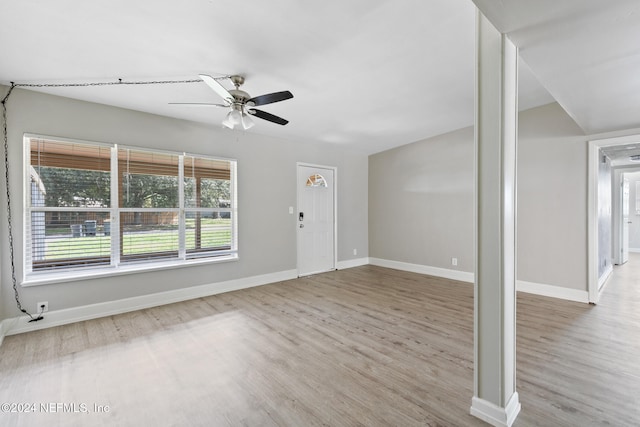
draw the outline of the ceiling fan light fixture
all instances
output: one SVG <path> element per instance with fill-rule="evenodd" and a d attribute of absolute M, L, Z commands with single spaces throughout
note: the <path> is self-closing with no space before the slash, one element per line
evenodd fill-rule
<path fill-rule="evenodd" d="M 234 129 L 234 125 L 235 126 L 231 119 L 231 116 L 232 112 L 228 112 L 224 120 L 222 121 L 222 125 L 230 129 Z"/>
<path fill-rule="evenodd" d="M 254 126 L 254 122 L 251 118 L 249 114 L 245 113 L 243 113 L 241 117 L 242 125 L 245 131 L 253 127 Z"/>
<path fill-rule="evenodd" d="M 236 125 L 241 125 L 242 123 L 242 113 L 236 109 L 235 108 L 227 114 L 225 119 L 223 120 L 222 125 L 230 129 L 234 129 Z"/>
<path fill-rule="evenodd" d="M 227 118 L 233 125 L 237 125 L 241 124 L 242 119 L 242 115 L 241 112 L 234 108 L 228 115 Z"/>

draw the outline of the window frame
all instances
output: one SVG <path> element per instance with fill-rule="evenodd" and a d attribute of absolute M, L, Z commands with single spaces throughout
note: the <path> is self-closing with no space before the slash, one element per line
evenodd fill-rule
<path fill-rule="evenodd" d="M 29 286 L 148 271 L 179 268 L 197 265 L 234 261 L 238 260 L 237 160 L 215 156 L 147 148 L 134 146 L 25 133 L 23 137 L 24 159 L 23 201 L 23 271 L 21 286 Z M 32 206 L 32 185 L 31 142 L 35 139 L 72 144 L 81 144 L 110 149 L 110 183 L 109 194 L 111 207 L 60 207 Z M 109 262 L 101 265 L 77 265 L 72 257 L 67 259 L 68 267 L 63 267 L 58 270 L 34 270 L 32 256 L 34 252 L 32 230 L 32 212 L 56 212 L 61 211 L 108 212 L 111 230 L 109 239 L 110 243 Z M 122 186 L 120 180 L 121 171 L 119 153 L 123 148 L 145 153 L 174 156 L 178 157 L 178 206 L 174 208 L 122 208 L 120 204 Z M 177 256 L 172 258 L 150 255 L 139 257 L 124 256 L 121 241 L 124 230 L 121 226 L 120 219 L 122 214 L 133 211 L 154 212 L 170 211 L 178 216 L 178 247 Z M 186 158 L 225 163 L 229 165 L 229 208 L 213 208 L 187 207 L 184 193 L 185 181 L 185 173 L 184 162 Z M 192 251 L 187 248 L 186 237 L 187 229 L 186 225 L 187 213 L 197 211 L 228 213 L 230 221 L 230 244 L 207 250 Z M 64 265 L 64 258 L 59 264 Z"/>

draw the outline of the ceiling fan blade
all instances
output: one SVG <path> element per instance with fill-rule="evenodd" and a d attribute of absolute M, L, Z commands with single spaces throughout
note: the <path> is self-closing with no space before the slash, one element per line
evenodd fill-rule
<path fill-rule="evenodd" d="M 226 88 L 223 87 L 217 80 L 212 77 L 208 75 L 200 74 L 199 77 L 212 89 L 223 99 L 231 103 L 233 102 L 233 97 Z"/>
<path fill-rule="evenodd" d="M 281 101 L 292 98 L 294 97 L 290 91 L 280 91 L 282 92 L 277 92 L 263 95 L 252 98 L 248 101 L 254 103 L 254 105 L 258 106 L 272 103 Z"/>
<path fill-rule="evenodd" d="M 194 106 L 210 106 L 227 108 L 230 106 L 228 105 L 221 104 L 205 103 L 186 103 L 170 102 L 169 105 L 175 105 Z"/>
<path fill-rule="evenodd" d="M 251 115 L 255 115 L 257 117 L 277 124 L 282 125 L 286 125 L 289 121 L 282 118 L 258 109 L 249 109 L 248 111 Z"/>

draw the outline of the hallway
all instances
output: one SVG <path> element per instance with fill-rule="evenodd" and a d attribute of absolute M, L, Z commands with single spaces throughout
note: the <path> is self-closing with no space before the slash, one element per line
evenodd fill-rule
<path fill-rule="evenodd" d="M 629 426 L 640 424 L 640 254 L 632 253 L 627 263 L 616 267 L 607 282 L 598 304 L 594 306 L 523 294 L 518 294 L 517 383 L 523 407 L 515 425 L 595 426 L 604 425 Z"/>

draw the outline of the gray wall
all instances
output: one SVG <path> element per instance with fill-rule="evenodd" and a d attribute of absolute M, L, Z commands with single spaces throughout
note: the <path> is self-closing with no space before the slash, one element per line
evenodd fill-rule
<path fill-rule="evenodd" d="M 296 206 L 296 162 L 307 162 L 338 167 L 338 248 L 337 259 L 343 261 L 368 256 L 367 192 L 368 180 L 368 160 L 365 154 L 330 146 L 318 146 L 306 141 L 290 141 L 266 137 L 247 132 L 225 131 L 214 124 L 210 126 L 17 89 L 8 101 L 9 148 L 16 262 L 18 278 L 22 277 L 22 241 L 23 133 L 30 133 L 196 153 L 238 159 L 239 261 L 73 282 L 20 288 L 24 307 L 33 311 L 37 301 L 48 301 L 51 311 L 222 281 L 296 269 L 296 217 L 288 213 L 288 206 Z M 13 298 L 9 265 L 6 209 L 0 209 L 0 270 L 1 274 L 0 303 L 0 320 L 18 315 Z M 2 191 L 0 204 L 6 207 L 6 197 Z M 0 86 L 0 93 L 4 95 L 7 88 Z M 353 255 L 353 248 L 358 249 L 358 256 Z M 270 123 L 257 123 L 256 128 Z"/>
<path fill-rule="evenodd" d="M 369 156 L 369 253 L 371 257 L 468 272 L 474 272 L 473 248 L 474 230 L 473 194 L 474 188 L 474 152 L 472 127 Z M 519 121 L 518 172 L 518 225 L 518 280 L 582 290 L 587 290 L 587 138 L 558 104 L 554 103 L 520 113 Z M 458 267 L 451 266 L 451 257 L 458 257 Z"/>
<path fill-rule="evenodd" d="M 369 158 L 369 252 L 371 257 L 434 267 L 457 269 L 461 271 L 474 272 L 473 222 L 474 218 L 474 161 L 473 128 L 466 128 L 461 130 L 373 155 Z M 458 258 L 458 267 L 451 266 L 451 257 Z"/>
<path fill-rule="evenodd" d="M 588 255 L 587 250 L 587 153 L 587 137 L 557 103 L 521 112 L 519 124 L 518 169 L 518 237 L 518 279 L 535 283 L 554 285 L 581 290 L 587 290 Z"/>

